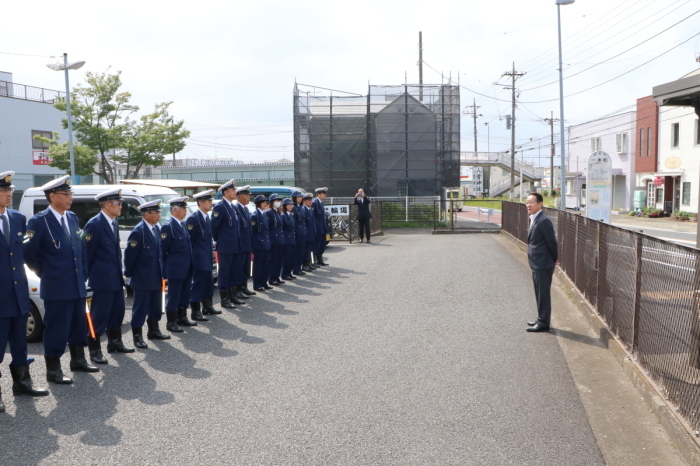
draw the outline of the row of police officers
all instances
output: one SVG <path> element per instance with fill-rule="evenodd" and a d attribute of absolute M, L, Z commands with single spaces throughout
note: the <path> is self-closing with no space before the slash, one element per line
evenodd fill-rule
<path fill-rule="evenodd" d="M 27 367 L 34 359 L 27 356 L 26 327 L 30 304 L 24 263 L 40 277 L 40 296 L 44 303 L 44 345 L 47 382 L 69 385 L 74 381 L 63 373 L 60 358 L 68 345 L 71 371 L 97 372 L 96 364 L 108 364 L 101 347 L 102 336 L 106 335 L 108 353 L 131 353 L 136 350 L 123 344 L 121 328 L 125 313 L 124 286 L 129 284 L 134 294 L 131 323 L 134 346 L 140 349 L 149 348 L 143 337 L 143 325 L 147 325 L 147 339 L 166 340 L 172 338 L 160 330 L 159 323 L 165 313 L 168 332 L 179 332 L 222 312 L 213 306 L 214 283 L 213 272 L 218 257 L 218 285 L 222 308 L 236 308 L 258 292 L 264 292 L 326 264 L 323 258 L 326 243 L 325 200 L 327 188 L 316 188 L 317 196 L 294 191 L 291 198 L 283 199 L 276 195 L 254 197 L 255 211 L 251 214 L 248 208 L 251 194 L 248 186 L 236 188 L 233 179 L 220 187 L 223 198 L 214 206 L 213 190 L 194 194 L 197 210 L 187 218 L 187 196 L 169 200 L 170 220 L 161 226 L 161 200 L 146 202 L 138 207 L 143 219 L 131 232 L 122 258 L 118 220 L 122 207 L 120 189 L 109 190 L 94 197 L 101 210 L 81 230 L 77 216 L 70 209 L 73 198 L 68 175 L 42 185 L 49 207 L 31 218 L 28 223 L 21 213 L 11 209 L 14 171 L 0 174 L 0 292 L 4 300 L 0 313 L 0 363 L 9 342 L 12 359 L 13 394 L 48 396 L 48 390 L 34 386 Z M 86 283 L 92 290 L 91 306 L 86 314 Z M 254 292 L 247 287 L 252 274 Z M 5 410 L 0 391 L 0 413 Z M 89 363 L 84 348 L 89 347 Z"/>

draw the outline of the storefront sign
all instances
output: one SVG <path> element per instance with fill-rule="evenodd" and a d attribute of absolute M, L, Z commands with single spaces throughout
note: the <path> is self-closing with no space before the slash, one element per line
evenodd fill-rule
<path fill-rule="evenodd" d="M 53 161 L 50 156 L 49 152 L 45 151 L 32 151 L 32 159 L 33 165 L 47 165 Z"/>

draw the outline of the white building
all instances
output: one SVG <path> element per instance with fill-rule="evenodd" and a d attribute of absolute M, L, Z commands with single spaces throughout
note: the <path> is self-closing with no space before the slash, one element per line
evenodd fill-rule
<path fill-rule="evenodd" d="M 566 203 L 567 208 L 585 207 L 585 195 L 587 159 L 594 151 L 604 151 L 611 157 L 613 173 L 613 195 L 611 209 L 616 210 L 620 209 L 627 210 L 632 210 L 632 195 L 636 182 L 635 167 L 635 140 L 633 136 L 636 126 L 636 112 L 632 111 L 603 118 L 577 125 L 568 127 L 567 145 L 568 149 Z"/>
<path fill-rule="evenodd" d="M 34 139 L 34 135 L 52 137 L 52 132 L 58 132 L 62 142 L 67 140 L 67 130 L 63 130 L 61 123 L 66 114 L 57 110 L 52 105 L 56 99 L 64 96 L 62 92 L 13 83 L 12 73 L 0 72 L 0 171 L 12 170 L 16 172 L 13 183 L 16 187 L 14 205 L 18 205 L 19 198 L 26 189 L 43 184 L 66 172 L 48 166 L 48 145 Z"/>

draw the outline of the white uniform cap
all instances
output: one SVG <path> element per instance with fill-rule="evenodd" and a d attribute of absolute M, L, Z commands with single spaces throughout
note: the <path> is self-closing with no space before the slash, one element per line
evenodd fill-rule
<path fill-rule="evenodd" d="M 247 185 L 246 186 L 240 187 L 236 189 L 236 193 L 238 194 L 245 193 L 250 194 L 249 190 L 251 186 Z"/>
<path fill-rule="evenodd" d="M 69 175 L 65 175 L 61 177 L 51 181 L 47 183 L 40 187 L 43 192 L 54 190 L 70 190 L 70 184 Z"/>
<path fill-rule="evenodd" d="M 7 172 L 0 173 L 0 187 L 9 188 L 14 188 L 14 187 L 11 183 L 11 178 L 15 175 L 15 171 L 5 171 Z"/>
<path fill-rule="evenodd" d="M 181 196 L 183 197 L 179 197 L 171 199 L 167 202 L 172 206 L 179 206 L 186 207 L 187 204 L 186 204 L 190 197 L 186 196 Z"/>
<path fill-rule="evenodd" d="M 232 179 L 220 187 L 218 188 L 218 192 L 221 192 L 227 188 L 231 187 L 235 187 L 235 181 Z"/>
<path fill-rule="evenodd" d="M 193 197 L 195 199 L 199 199 L 205 197 L 212 197 L 212 195 L 214 191 L 211 189 L 204 191 L 194 194 Z"/>
<path fill-rule="evenodd" d="M 321 188 L 316 188 L 315 191 L 317 193 L 327 193 L 328 189 L 327 187 L 323 187 Z"/>
<path fill-rule="evenodd" d="M 109 200 L 117 200 L 121 199 L 121 188 L 117 188 L 103 192 L 95 196 L 94 195 L 94 199 L 99 202 Z"/>
<path fill-rule="evenodd" d="M 143 212 L 147 210 L 151 210 L 155 211 L 156 210 L 160 211 L 160 207 L 159 207 L 162 201 L 159 199 L 151 201 L 142 204 L 138 206 L 139 211 Z"/>

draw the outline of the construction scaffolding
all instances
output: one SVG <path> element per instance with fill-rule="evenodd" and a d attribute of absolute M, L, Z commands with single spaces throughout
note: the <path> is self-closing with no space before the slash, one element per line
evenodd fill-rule
<path fill-rule="evenodd" d="M 308 189 L 325 186 L 330 188 L 329 196 L 352 196 L 362 187 L 369 196 L 439 196 L 443 188 L 460 186 L 460 106 L 459 87 L 455 85 L 419 85 L 369 86 L 367 96 L 296 84 L 294 90 L 294 155 L 296 185 Z"/>

